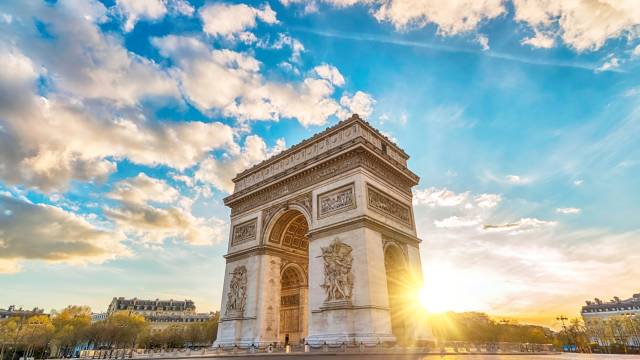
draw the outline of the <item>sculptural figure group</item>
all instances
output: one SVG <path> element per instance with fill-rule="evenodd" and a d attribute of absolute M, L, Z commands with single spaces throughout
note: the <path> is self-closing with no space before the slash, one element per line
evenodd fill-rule
<path fill-rule="evenodd" d="M 244 311 L 246 301 L 247 279 L 247 272 L 246 267 L 241 266 L 233 270 L 230 282 L 226 308 L 226 315 L 241 315 Z"/>
<path fill-rule="evenodd" d="M 352 297 L 353 285 L 354 281 L 351 269 L 353 261 L 352 249 L 349 245 L 345 244 L 336 237 L 329 246 L 322 248 L 322 256 L 324 263 L 324 282 L 322 286 L 326 293 L 326 302 L 341 301 L 350 301 Z"/>

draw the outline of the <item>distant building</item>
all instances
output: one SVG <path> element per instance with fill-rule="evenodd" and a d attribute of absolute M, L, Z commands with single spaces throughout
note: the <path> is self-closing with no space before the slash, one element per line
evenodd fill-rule
<path fill-rule="evenodd" d="M 22 307 L 16 309 L 15 305 L 11 305 L 6 309 L 0 309 L 0 320 L 1 320 L 13 317 L 27 318 L 36 315 L 48 315 L 44 313 L 44 309 L 34 308 L 30 310 L 22 309 Z"/>
<path fill-rule="evenodd" d="M 91 316 L 91 323 L 95 323 L 96 322 L 105 320 L 108 316 L 108 313 L 104 312 L 100 313 L 92 313 Z"/>
<path fill-rule="evenodd" d="M 631 298 L 622 300 L 616 296 L 612 300 L 605 302 L 596 297 L 593 301 L 586 301 L 586 305 L 582 307 L 581 314 L 591 338 L 591 341 L 601 346 L 607 346 L 617 343 L 617 344 L 626 343 L 626 345 L 640 347 L 640 293 L 636 293 Z"/>
<path fill-rule="evenodd" d="M 142 315 L 150 324 L 152 331 L 160 331 L 171 326 L 178 325 L 186 325 L 205 322 L 214 317 L 214 313 L 197 313 L 194 302 L 190 300 L 161 300 L 157 299 L 153 300 L 136 299 L 126 299 L 122 297 L 116 298 L 114 297 L 108 308 L 106 315 L 107 317 L 115 313 L 120 312 Z"/>

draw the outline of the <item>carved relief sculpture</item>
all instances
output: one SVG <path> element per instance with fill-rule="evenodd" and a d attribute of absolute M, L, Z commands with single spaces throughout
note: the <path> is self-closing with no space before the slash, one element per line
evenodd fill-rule
<path fill-rule="evenodd" d="M 241 316 L 243 315 L 246 302 L 247 280 L 247 271 L 245 266 L 240 266 L 235 268 L 231 275 L 229 290 L 227 296 L 226 310 L 225 315 L 230 316 Z"/>
<path fill-rule="evenodd" d="M 253 219 L 241 224 L 235 225 L 233 229 L 232 245 L 237 245 L 245 242 L 252 241 L 256 239 L 257 219 Z"/>
<path fill-rule="evenodd" d="M 369 185 L 367 186 L 368 194 L 368 207 L 385 215 L 388 215 L 410 226 L 412 224 L 411 215 L 411 210 L 408 206 L 393 198 L 384 194 L 380 191 Z"/>
<path fill-rule="evenodd" d="M 343 211 L 355 208 L 354 189 L 354 183 L 349 185 L 323 194 L 318 195 L 318 217 L 321 218 Z"/>
<path fill-rule="evenodd" d="M 320 286 L 325 290 L 326 296 L 325 302 L 350 302 L 352 298 L 352 294 L 354 283 L 352 268 L 353 259 L 351 246 L 343 243 L 339 238 L 335 238 L 329 246 L 321 248 L 322 254 L 321 256 L 324 263 L 324 283 Z"/>

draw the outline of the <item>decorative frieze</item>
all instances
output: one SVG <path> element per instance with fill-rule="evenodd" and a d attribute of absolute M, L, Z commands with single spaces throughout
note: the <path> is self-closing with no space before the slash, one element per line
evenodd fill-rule
<path fill-rule="evenodd" d="M 229 288 L 227 295 L 227 301 L 225 315 L 228 317 L 241 317 L 244 312 L 246 302 L 247 290 L 247 270 L 245 266 L 237 266 L 231 274 L 231 278 Z"/>
<path fill-rule="evenodd" d="M 356 208 L 355 192 L 355 188 L 353 183 L 324 193 L 317 196 L 318 218 L 322 218 L 344 211 Z"/>
<path fill-rule="evenodd" d="M 226 203 L 232 208 L 231 215 L 235 216 L 277 199 L 285 197 L 290 194 L 309 187 L 340 174 L 359 167 L 369 170 L 380 178 L 404 193 L 411 194 L 411 187 L 415 185 L 417 180 L 411 180 L 367 151 L 355 150 L 320 164 L 308 170 L 262 189 L 257 192 L 239 200 Z"/>
<path fill-rule="evenodd" d="M 356 116 L 338 124 L 291 148 L 243 172 L 234 180 L 236 193 L 268 179 L 274 178 L 300 164 L 308 162 L 344 145 L 357 139 L 363 140 L 375 147 L 378 151 L 392 159 L 403 167 L 406 167 L 408 156 L 396 145 L 369 124 Z"/>
<path fill-rule="evenodd" d="M 367 184 L 367 197 L 368 199 L 367 204 L 369 208 L 380 213 L 391 217 L 401 222 L 410 226 L 412 225 L 412 221 L 411 210 L 409 206 L 383 193 L 382 191 L 378 190 L 369 184 Z"/>
<path fill-rule="evenodd" d="M 324 267 L 324 281 L 321 286 L 326 292 L 325 306 L 331 303 L 350 303 L 353 294 L 354 278 L 352 271 L 352 267 L 353 259 L 351 246 L 343 243 L 337 236 L 329 246 L 321 248 Z"/>
<path fill-rule="evenodd" d="M 256 240 L 257 224 L 257 219 L 255 218 L 248 221 L 234 226 L 233 229 L 232 243 L 230 244 L 233 246 L 252 241 Z"/>

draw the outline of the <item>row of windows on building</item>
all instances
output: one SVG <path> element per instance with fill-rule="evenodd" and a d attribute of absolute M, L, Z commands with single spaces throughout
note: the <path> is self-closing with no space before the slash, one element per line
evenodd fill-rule
<path fill-rule="evenodd" d="M 201 322 L 205 322 L 210 319 L 208 318 L 210 317 L 201 317 L 197 318 L 148 318 L 148 321 L 153 322 L 162 322 L 181 323 L 188 323 Z"/>
<path fill-rule="evenodd" d="M 183 307 L 177 306 L 169 306 L 159 307 L 148 305 L 147 306 L 141 305 L 131 306 L 125 305 L 121 305 L 117 308 L 120 310 L 145 310 L 166 311 L 184 311 L 185 309 Z M 190 310 L 191 309 L 186 309 L 186 310 Z"/>
<path fill-rule="evenodd" d="M 632 310 L 640 310 L 640 305 L 636 306 L 617 307 L 609 308 L 591 308 L 583 309 L 583 313 L 607 312 L 619 311 Z"/>

